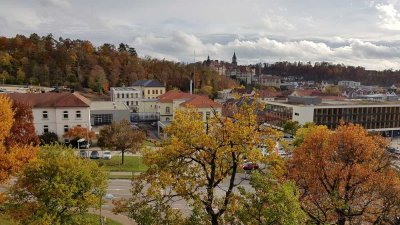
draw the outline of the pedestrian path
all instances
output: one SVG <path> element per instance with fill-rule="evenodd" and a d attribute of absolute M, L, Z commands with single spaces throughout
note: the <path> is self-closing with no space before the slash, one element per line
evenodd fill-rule
<path fill-rule="evenodd" d="M 137 225 L 137 223 L 129 218 L 125 215 L 119 214 L 115 214 L 112 212 L 108 210 L 104 210 L 103 208 L 102 212 L 102 216 L 105 217 L 107 218 L 105 219 L 111 219 L 118 222 L 123 224 L 124 225 Z M 89 212 L 93 214 L 100 215 L 100 211 L 96 209 L 90 209 Z"/>

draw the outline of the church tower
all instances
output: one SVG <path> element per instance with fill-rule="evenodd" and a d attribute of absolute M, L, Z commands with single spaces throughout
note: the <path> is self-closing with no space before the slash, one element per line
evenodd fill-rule
<path fill-rule="evenodd" d="M 232 59 L 232 64 L 236 66 L 237 66 L 237 60 L 235 52 L 234 53 Z"/>

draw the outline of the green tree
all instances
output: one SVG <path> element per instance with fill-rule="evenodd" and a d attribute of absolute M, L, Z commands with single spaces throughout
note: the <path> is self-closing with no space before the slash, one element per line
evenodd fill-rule
<path fill-rule="evenodd" d="M 121 164 L 124 165 L 124 158 L 125 152 L 134 152 L 138 151 L 144 140 L 146 135 L 143 131 L 133 128 L 129 122 L 124 120 L 120 122 L 114 122 L 110 125 L 106 126 L 102 129 L 100 131 L 98 138 L 98 144 L 101 148 L 105 148 L 109 149 L 113 151 L 121 151 L 122 155 Z"/>
<path fill-rule="evenodd" d="M 281 182 L 266 174 L 255 173 L 251 176 L 250 183 L 255 190 L 249 191 L 240 186 L 239 188 L 241 195 L 242 201 L 237 214 L 239 221 L 243 224 L 252 224 L 267 225 L 271 224 L 278 225 L 296 225 L 305 223 L 307 216 L 302 210 L 299 201 L 300 193 L 292 182 Z"/>
<path fill-rule="evenodd" d="M 23 84 L 25 80 L 25 73 L 22 68 L 19 68 L 17 72 L 17 81 L 19 84 Z"/>
<path fill-rule="evenodd" d="M 39 136 L 39 138 L 42 146 L 43 145 L 47 145 L 54 144 L 59 142 L 59 138 L 57 134 L 53 132 L 46 132 Z"/>
<path fill-rule="evenodd" d="M 262 162 L 270 166 L 269 171 L 275 175 L 281 173 L 281 164 L 275 153 L 264 158 L 257 147 L 264 142 L 271 150 L 275 144 L 275 137 L 279 134 L 272 130 L 260 131 L 254 111 L 257 104 L 255 100 L 252 105 L 243 104 L 232 119 L 222 117 L 216 113 L 208 122 L 208 130 L 195 108 L 177 112 L 172 123 L 165 130 L 169 137 L 160 149 L 144 149 L 143 154 L 144 162 L 149 168 L 146 172 L 136 176 L 133 181 L 133 197 L 125 203 L 119 202 L 120 208 L 129 211 L 130 215 L 140 224 L 171 223 L 171 220 L 178 221 L 184 220 L 179 211 L 173 209 L 170 204 L 177 199 L 184 199 L 193 210 L 186 222 L 196 224 L 201 220 L 201 224 L 223 224 L 227 221 L 223 218 L 233 215 L 240 204 L 238 196 L 235 191 L 240 182 L 239 170 L 245 159 L 255 162 Z M 224 181 L 228 183 L 226 187 L 219 188 Z"/>
<path fill-rule="evenodd" d="M 287 121 L 283 124 L 283 128 L 284 132 L 289 134 L 294 135 L 296 132 L 301 126 L 298 121 L 295 121 L 289 120 Z"/>
<path fill-rule="evenodd" d="M 49 146 L 44 146 L 39 154 L 37 159 L 32 161 L 25 166 L 20 174 L 18 174 L 16 183 L 11 187 L 8 201 L 6 205 L 8 214 L 22 225 L 29 224 L 50 224 L 54 225 L 73 224 L 86 224 L 83 217 L 90 207 L 98 207 L 99 199 L 104 195 L 107 184 L 107 174 L 99 168 L 95 162 L 90 161 L 77 157 L 72 150 L 59 145 L 53 145 Z"/>

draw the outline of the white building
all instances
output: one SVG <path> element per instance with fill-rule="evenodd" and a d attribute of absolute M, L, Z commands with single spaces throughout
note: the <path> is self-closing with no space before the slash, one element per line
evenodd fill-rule
<path fill-rule="evenodd" d="M 339 80 L 338 85 L 341 86 L 352 88 L 356 88 L 362 85 L 361 84 L 360 82 L 350 81 L 340 81 Z"/>
<path fill-rule="evenodd" d="M 56 133 L 60 138 L 71 128 L 75 126 L 79 126 L 91 129 L 90 120 L 90 101 L 77 93 L 52 93 L 14 93 L 6 95 L 12 100 L 15 101 L 28 103 L 32 108 L 34 126 L 38 135 L 42 135 L 43 133 L 52 132 Z"/>
<path fill-rule="evenodd" d="M 131 121 L 130 120 L 130 109 L 125 103 L 121 102 L 99 101 L 92 101 L 90 107 L 90 111 L 91 115 L 90 117 L 92 126 L 97 126 L 110 124 L 113 122 L 119 122 L 123 120 Z"/>
<path fill-rule="evenodd" d="M 139 102 L 142 98 L 142 91 L 133 87 L 111 87 L 110 89 L 111 97 L 111 101 L 114 102 L 121 102 L 125 104 L 132 109 L 136 111 L 138 109 L 139 103 Z"/>

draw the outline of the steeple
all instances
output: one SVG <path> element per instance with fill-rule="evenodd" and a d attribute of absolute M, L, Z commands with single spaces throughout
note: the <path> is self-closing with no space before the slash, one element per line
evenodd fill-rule
<path fill-rule="evenodd" d="M 233 63 L 236 67 L 237 65 L 237 60 L 235 52 L 235 50 L 232 58 L 232 65 Z"/>

